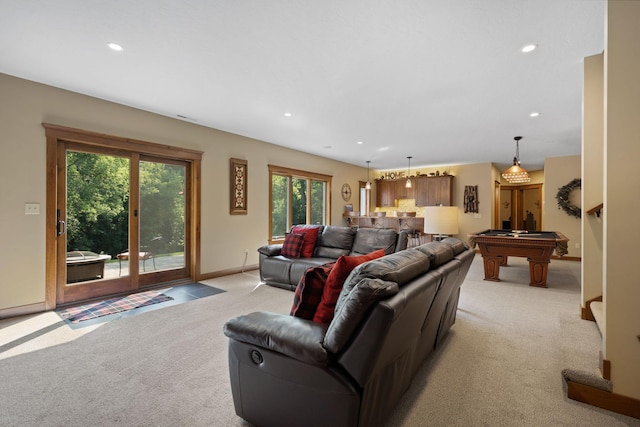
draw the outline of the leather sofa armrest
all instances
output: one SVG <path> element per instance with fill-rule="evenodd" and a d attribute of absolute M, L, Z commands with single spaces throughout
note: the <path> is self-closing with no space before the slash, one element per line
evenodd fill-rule
<path fill-rule="evenodd" d="M 264 348 L 280 353 L 306 363 L 322 367 L 327 366 L 329 361 L 328 353 L 322 344 L 328 326 L 289 315 L 266 312 L 254 312 L 249 314 L 239 316 L 229 320 L 224 326 L 224 334 L 232 339 Z"/>
<path fill-rule="evenodd" d="M 266 256 L 276 256 L 281 254 L 282 246 L 282 244 L 274 244 L 270 245 L 266 245 L 259 248 L 258 247 L 258 252 Z"/>

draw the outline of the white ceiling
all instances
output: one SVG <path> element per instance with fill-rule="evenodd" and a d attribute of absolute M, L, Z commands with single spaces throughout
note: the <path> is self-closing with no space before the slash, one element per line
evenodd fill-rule
<path fill-rule="evenodd" d="M 185 116 L 188 121 L 350 163 L 379 169 L 406 168 L 408 155 L 412 166 L 421 166 L 492 162 L 506 169 L 515 153 L 514 136 L 521 135 L 520 160 L 527 170 L 541 169 L 545 157 L 580 154 L 581 143 L 582 58 L 603 52 L 605 0 L 172 0 L 0 0 L 0 72 L 173 117 Z M 125 48 L 119 53 L 107 49 L 107 42 L 117 42 Z M 520 48 L 533 42 L 539 49 L 523 55 Z M 534 110 L 541 114 L 535 119 L 528 116 Z"/>

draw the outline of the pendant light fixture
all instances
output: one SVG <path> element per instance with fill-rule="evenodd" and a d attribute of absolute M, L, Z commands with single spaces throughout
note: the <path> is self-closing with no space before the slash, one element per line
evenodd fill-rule
<path fill-rule="evenodd" d="M 508 182 L 512 184 L 528 183 L 531 180 L 529 175 L 525 169 L 520 166 L 519 153 L 519 142 L 522 138 L 522 136 L 517 136 L 513 138 L 516 142 L 516 155 L 513 160 L 513 165 L 504 171 L 502 173 L 502 177 Z"/>
<path fill-rule="evenodd" d="M 407 180 L 405 186 L 406 188 L 410 188 L 412 187 L 412 183 L 410 177 L 410 163 L 412 156 L 409 156 L 407 157 L 408 161 L 408 167 Z"/>
<path fill-rule="evenodd" d="M 366 190 L 370 190 L 371 188 L 371 184 L 369 178 L 370 164 L 370 160 L 368 160 L 367 162 L 366 160 L 367 166 L 367 181 L 365 187 Z"/>

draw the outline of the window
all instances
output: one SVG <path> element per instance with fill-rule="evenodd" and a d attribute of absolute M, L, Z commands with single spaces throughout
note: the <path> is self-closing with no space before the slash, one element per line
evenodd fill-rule
<path fill-rule="evenodd" d="M 270 187 L 270 219 L 269 241 L 271 242 L 283 240 L 286 232 L 294 225 L 303 224 L 326 224 L 329 217 L 330 207 L 329 198 L 331 182 L 331 176 L 269 165 Z"/>
<path fill-rule="evenodd" d="M 366 182 L 359 181 L 359 210 L 361 216 L 369 216 L 370 197 L 371 189 L 366 189 Z"/>

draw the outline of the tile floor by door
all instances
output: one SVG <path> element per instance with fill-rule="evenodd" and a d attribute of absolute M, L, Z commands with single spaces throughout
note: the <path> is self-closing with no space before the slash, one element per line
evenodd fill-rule
<path fill-rule="evenodd" d="M 71 329 L 76 329 L 90 326 L 126 317 L 134 316 L 140 313 L 151 311 L 197 299 L 214 295 L 225 291 L 200 283 L 192 283 L 163 289 L 161 288 L 157 290 L 172 298 L 172 300 L 162 302 L 107 315 L 75 323 L 62 319 Z"/>

